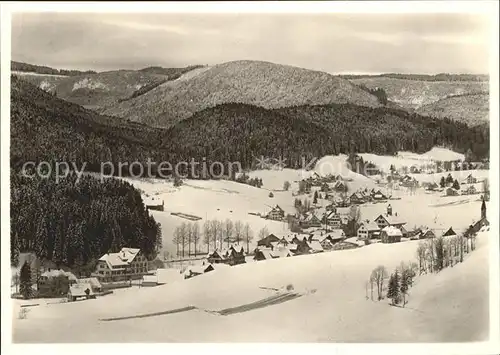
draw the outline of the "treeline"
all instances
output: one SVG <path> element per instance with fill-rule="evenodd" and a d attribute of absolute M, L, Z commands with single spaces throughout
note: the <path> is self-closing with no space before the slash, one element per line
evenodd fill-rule
<path fill-rule="evenodd" d="M 135 91 L 128 97 L 120 99 L 118 99 L 118 102 L 122 102 L 130 100 L 145 94 L 146 93 L 154 89 L 159 86 L 168 81 L 167 79 L 163 79 L 149 84 L 148 84 Z"/>
<path fill-rule="evenodd" d="M 362 84 L 358 86 L 365 91 L 377 97 L 378 101 L 383 105 L 385 105 L 388 103 L 388 99 L 387 94 L 384 89 L 380 88 L 372 89 L 368 88 L 366 85 Z"/>
<path fill-rule="evenodd" d="M 206 220 L 201 227 L 197 222 L 185 222 L 175 228 L 173 238 L 173 242 L 176 246 L 176 250 L 177 256 L 190 256 L 199 254 L 201 249 L 206 253 L 216 250 L 220 250 L 226 246 L 230 246 L 233 242 L 242 245 L 246 244 L 246 252 L 250 253 L 250 244 L 254 237 L 253 231 L 248 223 L 244 224 L 240 221 L 234 221 L 227 219 L 224 221 L 213 219 L 215 220 Z M 265 227 L 259 233 L 259 239 L 266 237 L 269 233 Z"/>
<path fill-rule="evenodd" d="M 27 72 L 31 72 L 41 74 L 57 75 L 72 76 L 77 76 L 87 74 L 95 74 L 98 72 L 92 70 L 84 71 L 75 70 L 57 69 L 51 68 L 51 67 L 35 65 L 21 62 L 11 61 L 11 70 L 14 71 Z"/>
<path fill-rule="evenodd" d="M 101 181 L 88 175 L 81 176 L 79 182 L 74 172 L 56 182 L 54 175 L 44 179 L 31 170 L 32 177 L 23 176 L 11 169 L 11 263 L 17 266 L 20 252 L 34 252 L 38 257 L 50 260 L 59 265 L 74 268 L 78 268 L 93 262 L 108 252 L 117 252 L 124 246 L 142 249 L 147 258 L 154 258 L 161 247 L 162 240 L 160 226 L 148 212 L 142 201 L 140 192 L 127 182 L 112 178 Z"/>
<path fill-rule="evenodd" d="M 340 75 L 340 77 L 347 79 L 377 78 L 389 78 L 410 80 L 427 81 L 476 81 L 480 82 L 489 80 L 489 76 L 484 74 L 454 74 L 442 73 L 433 75 L 421 74 L 409 74 L 387 73 L 388 74 L 372 75 Z"/>
<path fill-rule="evenodd" d="M 195 69 L 201 68 L 205 66 L 201 65 L 193 65 L 188 67 L 180 68 L 165 68 L 158 66 L 152 66 L 141 69 L 138 71 L 153 74 L 158 74 L 162 75 L 167 76 L 167 80 L 174 80 L 178 78 L 184 74 Z"/>

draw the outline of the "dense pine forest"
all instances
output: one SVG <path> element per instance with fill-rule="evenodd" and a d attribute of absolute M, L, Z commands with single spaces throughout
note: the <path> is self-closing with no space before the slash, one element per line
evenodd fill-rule
<path fill-rule="evenodd" d="M 11 263 L 17 264 L 19 252 L 35 252 L 38 257 L 49 259 L 59 265 L 78 268 L 93 262 L 107 252 L 117 251 L 124 246 L 140 248 L 148 258 L 154 258 L 161 247 L 161 233 L 160 226 L 148 212 L 143 204 L 140 192 L 127 182 L 112 178 L 103 180 L 87 175 L 77 181 L 77 176 L 73 173 L 56 183 L 54 177 L 45 179 L 35 174 L 31 177 L 26 177 L 11 169 Z"/>
<path fill-rule="evenodd" d="M 119 162 L 131 163 L 137 161 L 146 164 L 148 157 L 154 162 L 166 161 L 174 165 L 178 162 L 194 159 L 198 161 L 205 157 L 207 161 L 232 162 L 239 161 L 243 168 L 251 168 L 257 157 L 286 158 L 288 167 L 300 167 L 303 159 L 318 158 L 328 154 L 371 153 L 391 155 L 402 149 L 422 153 L 437 145 L 446 146 L 464 154 L 469 148 L 478 159 L 485 158 L 489 156 L 489 124 L 473 127 L 447 119 L 435 119 L 395 109 L 362 107 L 350 104 L 338 104 L 290 107 L 272 110 L 245 104 L 226 104 L 203 110 L 169 129 L 152 128 L 142 124 L 100 115 L 59 99 L 19 79 L 12 78 L 11 117 L 11 166 L 18 169 L 27 161 L 60 161 L 75 162 L 79 168 L 85 162 L 87 171 L 100 172 L 102 162 L 111 162 L 117 167 Z"/>

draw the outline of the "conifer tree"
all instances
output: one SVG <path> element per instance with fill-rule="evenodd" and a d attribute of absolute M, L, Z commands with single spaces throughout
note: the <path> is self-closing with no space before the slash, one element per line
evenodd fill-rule
<path fill-rule="evenodd" d="M 443 188 L 446 186 L 446 181 L 444 176 L 442 176 L 440 182 L 440 187 Z"/>
<path fill-rule="evenodd" d="M 400 286 L 399 291 L 400 289 L 400 295 L 402 296 L 403 300 L 403 307 L 405 306 L 406 302 L 406 297 L 409 287 L 409 281 L 410 277 L 409 270 L 407 269 L 403 269 L 401 276 Z"/>
<path fill-rule="evenodd" d="M 387 297 L 391 299 L 392 304 L 395 305 L 399 303 L 400 295 L 400 277 L 397 269 L 390 277 L 389 282 L 387 294 Z"/>
<path fill-rule="evenodd" d="M 453 183 L 453 187 L 455 190 L 459 190 L 460 188 L 460 187 L 459 183 L 457 179 L 455 179 Z"/>
<path fill-rule="evenodd" d="M 318 202 L 318 193 L 319 192 L 315 191 L 313 199 L 313 204 L 317 204 Z"/>
<path fill-rule="evenodd" d="M 22 296 L 26 299 L 27 299 L 31 298 L 33 294 L 32 283 L 32 279 L 31 268 L 28 262 L 26 260 L 20 270 L 20 292 Z"/>

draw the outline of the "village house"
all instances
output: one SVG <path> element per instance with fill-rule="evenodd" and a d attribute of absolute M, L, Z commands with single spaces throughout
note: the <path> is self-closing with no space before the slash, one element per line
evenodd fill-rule
<path fill-rule="evenodd" d="M 320 241 L 320 243 L 322 247 L 325 251 L 330 250 L 333 248 L 333 244 L 332 243 L 328 237 L 327 235 L 326 237 L 322 238 L 324 239 Z"/>
<path fill-rule="evenodd" d="M 283 220 L 285 215 L 284 210 L 278 205 L 276 205 L 276 206 L 272 208 L 270 212 L 268 213 L 266 217 L 269 219 L 274 220 Z"/>
<path fill-rule="evenodd" d="M 355 192 L 350 196 L 349 200 L 351 204 L 361 204 L 365 202 L 364 196 L 359 192 Z"/>
<path fill-rule="evenodd" d="M 264 247 L 271 248 L 271 243 L 276 242 L 277 242 L 281 239 L 277 237 L 277 236 L 273 234 L 270 234 L 266 237 L 265 237 L 257 242 L 257 246 L 260 247 Z"/>
<path fill-rule="evenodd" d="M 102 256 L 98 261 L 96 271 L 91 276 L 96 278 L 101 282 L 112 282 L 137 279 L 141 279 L 143 275 L 148 272 L 148 262 L 145 256 L 142 255 L 140 249 L 123 247 L 118 253 L 108 253 Z"/>
<path fill-rule="evenodd" d="M 387 213 L 382 215 L 379 215 L 375 220 L 380 230 L 387 226 L 392 226 L 397 228 L 401 230 L 403 229 L 403 227 L 407 222 L 392 213 L 392 206 L 389 204 L 387 207 Z"/>
<path fill-rule="evenodd" d="M 329 240 L 332 245 L 332 246 L 340 242 L 346 238 L 346 234 L 345 234 L 344 230 L 340 229 L 336 229 L 329 231 L 323 238 L 324 241 L 326 239 Z"/>
<path fill-rule="evenodd" d="M 188 267 L 184 273 L 184 278 L 187 279 L 215 270 L 214 266 L 211 264 L 207 264 L 203 263 L 202 265 L 196 265 Z"/>
<path fill-rule="evenodd" d="M 244 246 L 232 245 L 227 249 L 219 250 L 217 249 L 207 256 L 207 261 L 211 264 L 227 264 L 232 266 L 240 264 L 245 263 L 245 257 Z"/>
<path fill-rule="evenodd" d="M 335 228 L 340 228 L 342 224 L 342 220 L 340 215 L 335 211 L 331 211 L 325 213 L 322 219 L 323 223 L 327 225 L 328 226 Z"/>
<path fill-rule="evenodd" d="M 61 270 L 50 270 L 51 269 L 42 273 L 38 279 L 37 283 L 38 297 L 59 297 L 64 296 L 69 292 L 70 286 L 77 283 L 77 279 L 75 275 L 70 272 L 68 272 Z"/>
<path fill-rule="evenodd" d="M 460 183 L 463 184 L 473 184 L 477 183 L 477 178 L 476 178 L 471 174 L 470 174 Z"/>
<path fill-rule="evenodd" d="M 164 200 L 158 198 L 153 196 L 146 195 L 142 197 L 145 205 L 146 209 L 151 210 L 164 211 Z"/>
<path fill-rule="evenodd" d="M 433 182 L 428 184 L 427 183 L 426 190 L 429 191 L 435 191 L 439 189 L 439 185 L 437 183 Z"/>
<path fill-rule="evenodd" d="M 436 237 L 435 233 L 432 230 L 428 229 L 424 229 L 426 230 L 422 230 L 418 235 L 418 238 L 421 239 L 425 239 L 434 238 Z"/>
<path fill-rule="evenodd" d="M 454 231 L 452 227 L 450 227 L 444 234 L 443 232 L 443 237 L 454 236 L 456 236 L 457 235 L 455 231 Z"/>
<path fill-rule="evenodd" d="M 335 184 L 333 188 L 333 191 L 338 192 L 338 193 L 347 192 L 348 190 L 346 183 L 341 180 L 338 180 Z"/>
<path fill-rule="evenodd" d="M 373 221 L 366 221 L 362 223 L 361 224 L 357 231 L 357 238 L 360 240 L 367 240 L 377 238 L 379 238 L 380 234 L 380 229 L 378 225 L 378 224 Z"/>
<path fill-rule="evenodd" d="M 299 219 L 299 226 L 305 229 L 313 227 L 319 227 L 321 226 L 321 222 L 316 215 L 312 212 L 308 212 Z"/>
<path fill-rule="evenodd" d="M 83 297 L 87 299 L 95 299 L 96 297 L 95 293 L 93 292 L 92 287 L 89 283 L 78 283 L 71 285 L 67 293 L 67 297 L 69 302 L 71 302 L 75 301 L 79 298 Z"/>
<path fill-rule="evenodd" d="M 371 196 L 372 200 L 377 201 L 381 201 L 386 200 L 388 199 L 386 195 L 381 192 L 380 190 L 374 191 L 372 189 Z"/>
<path fill-rule="evenodd" d="M 475 233 L 479 232 L 482 228 L 490 225 L 486 215 L 486 205 L 484 197 L 482 200 L 481 211 L 481 216 L 480 220 L 475 223 L 471 226 L 470 233 Z"/>
<path fill-rule="evenodd" d="M 336 211 L 336 205 L 333 201 L 332 203 L 326 206 L 325 209 L 327 211 L 337 212 Z"/>
<path fill-rule="evenodd" d="M 458 196 L 459 194 L 458 190 L 457 190 L 452 187 L 448 187 L 447 189 L 446 187 L 445 193 L 446 191 L 446 196 Z"/>
<path fill-rule="evenodd" d="M 320 242 L 316 240 L 311 240 L 313 241 L 308 242 L 309 248 L 309 252 L 312 253 L 319 253 L 324 251 L 324 250 Z"/>
<path fill-rule="evenodd" d="M 462 195 L 469 195 L 476 194 L 477 192 L 475 187 L 473 186 L 475 185 L 470 185 L 462 189 Z"/>
<path fill-rule="evenodd" d="M 400 229 L 396 227 L 392 226 L 387 226 L 382 229 L 382 230 L 380 234 L 382 244 L 383 243 L 393 243 L 400 242 L 403 235 Z"/>
<path fill-rule="evenodd" d="M 77 279 L 77 283 L 80 284 L 88 284 L 90 285 L 93 292 L 95 293 L 99 293 L 103 291 L 102 285 L 96 277 L 91 277 L 89 278 L 85 278 Z"/>

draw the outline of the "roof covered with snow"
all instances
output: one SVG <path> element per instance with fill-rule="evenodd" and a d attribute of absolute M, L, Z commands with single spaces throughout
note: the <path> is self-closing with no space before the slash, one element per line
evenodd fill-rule
<path fill-rule="evenodd" d="M 368 231 L 376 231 L 380 230 L 380 229 L 377 224 L 373 221 L 368 221 L 370 222 L 364 222 L 362 223 L 362 227 Z"/>
<path fill-rule="evenodd" d="M 65 270 L 58 269 L 60 270 L 54 270 L 46 271 L 40 275 L 49 278 L 57 277 L 62 276 L 67 276 L 69 280 L 76 281 L 77 281 L 77 279 L 75 275 L 73 273 L 64 271 Z"/>
<path fill-rule="evenodd" d="M 402 231 L 397 228 L 393 226 L 387 226 L 381 230 L 386 233 L 389 236 L 397 236 L 401 237 L 402 235 Z"/>
<path fill-rule="evenodd" d="M 408 223 L 404 220 L 404 219 L 399 216 L 393 215 L 382 214 L 377 217 L 376 220 L 382 217 L 386 220 L 389 225 L 399 225 Z"/>
<path fill-rule="evenodd" d="M 109 268 L 116 267 L 124 266 L 128 266 L 134 259 L 141 250 L 136 248 L 131 248 L 123 247 L 119 252 L 115 253 L 108 253 L 102 256 L 99 260 L 107 263 Z"/>
<path fill-rule="evenodd" d="M 87 296 L 86 290 L 88 290 L 88 295 L 93 295 L 94 293 L 90 284 L 91 283 L 78 283 L 71 286 L 70 287 L 69 292 L 72 296 L 76 297 L 80 297 Z"/>

